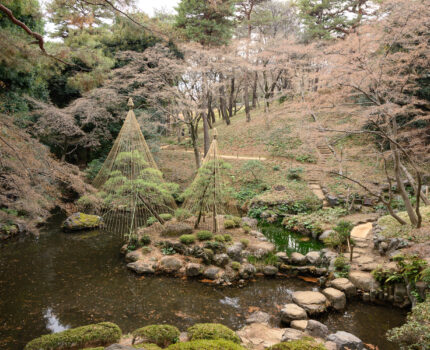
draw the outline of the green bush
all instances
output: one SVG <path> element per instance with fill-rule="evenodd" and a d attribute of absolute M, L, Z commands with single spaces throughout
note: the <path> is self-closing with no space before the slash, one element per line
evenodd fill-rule
<path fill-rule="evenodd" d="M 233 261 L 231 264 L 232 269 L 238 271 L 240 270 L 241 266 L 241 264 L 239 262 Z"/>
<path fill-rule="evenodd" d="M 193 326 L 187 329 L 188 335 L 191 340 L 204 339 L 212 340 L 223 339 L 231 341 L 235 343 L 240 343 L 240 338 L 236 334 L 236 333 L 227 327 L 221 324 L 215 323 L 200 323 Z"/>
<path fill-rule="evenodd" d="M 301 167 L 297 168 L 292 168 L 288 169 L 287 178 L 290 180 L 301 180 L 301 176 L 303 172 L 303 168 L 299 168 Z"/>
<path fill-rule="evenodd" d="M 248 247 L 249 243 L 249 240 L 244 238 L 242 239 L 240 239 L 240 244 L 241 242 L 244 247 Z"/>
<path fill-rule="evenodd" d="M 213 235 L 212 232 L 206 230 L 202 230 L 198 232 L 196 234 L 199 241 L 211 240 L 213 239 Z"/>
<path fill-rule="evenodd" d="M 219 339 L 217 340 L 197 340 L 189 342 L 184 342 L 172 345 L 167 348 L 169 350 L 245 350 L 247 349 L 233 342 L 227 340 Z"/>
<path fill-rule="evenodd" d="M 85 172 L 85 175 L 88 180 L 93 180 L 96 176 L 100 170 L 104 162 L 104 159 L 102 158 L 100 159 L 95 159 L 90 162 L 84 172 Z"/>
<path fill-rule="evenodd" d="M 322 344 L 318 344 L 314 339 L 306 337 L 302 339 L 298 340 L 291 341 L 279 343 L 272 346 L 267 349 L 268 350 L 327 350 L 325 346 Z"/>
<path fill-rule="evenodd" d="M 252 230 L 250 226 L 246 225 L 243 225 L 242 228 L 244 232 L 244 233 L 249 234 L 251 231 Z"/>
<path fill-rule="evenodd" d="M 180 242 L 187 245 L 192 244 L 195 242 L 196 238 L 194 235 L 190 234 L 186 234 L 179 237 L 180 241 Z"/>
<path fill-rule="evenodd" d="M 174 214 L 175 218 L 179 221 L 183 221 L 191 217 L 192 215 L 190 211 L 186 209 L 182 208 L 179 208 L 175 210 Z"/>
<path fill-rule="evenodd" d="M 230 219 L 228 219 L 224 221 L 224 228 L 227 229 L 235 228 L 236 227 L 236 223 L 232 220 Z"/>
<path fill-rule="evenodd" d="M 168 221 L 172 219 L 173 218 L 172 214 L 168 213 L 163 213 L 159 215 L 161 219 L 165 220 L 163 221 Z"/>
<path fill-rule="evenodd" d="M 178 328 L 170 325 L 151 325 L 144 327 L 140 328 L 132 332 L 134 339 L 138 338 L 142 338 L 144 342 L 149 343 L 153 343 L 159 346 L 164 347 L 179 341 L 180 332 Z"/>
<path fill-rule="evenodd" d="M 347 243 L 348 239 L 350 240 L 350 244 L 353 245 L 354 243 L 351 237 L 351 232 L 354 226 L 351 222 L 341 220 L 334 228 L 335 232 L 330 234 L 324 241 L 325 245 L 331 248 L 335 248 L 342 252 L 344 247 Z"/>
<path fill-rule="evenodd" d="M 105 322 L 88 325 L 71 329 L 61 332 L 52 334 L 44 335 L 31 341 L 25 346 L 25 350 L 49 350 L 54 349 L 59 350 L 77 348 L 83 348 L 92 346 L 107 345 L 117 342 L 120 340 L 122 333 L 119 327 L 113 323 Z"/>
<path fill-rule="evenodd" d="M 155 223 L 159 221 L 153 216 L 152 216 L 148 218 L 147 221 L 147 226 L 150 226 Z"/>
<path fill-rule="evenodd" d="M 155 344 L 146 343 L 143 343 L 139 344 L 133 345 L 134 348 L 139 349 L 144 348 L 144 350 L 161 350 L 162 348 Z M 103 347 L 102 349 L 104 349 Z"/>
<path fill-rule="evenodd" d="M 224 235 L 218 234 L 214 236 L 215 241 L 218 242 L 225 242 L 225 238 Z"/>
<path fill-rule="evenodd" d="M 427 295 L 426 301 L 422 303 L 417 304 L 407 316 L 407 322 L 401 326 L 390 330 L 387 333 L 388 340 L 398 343 L 402 349 L 413 350 L 430 349 L 430 296 Z"/>
<path fill-rule="evenodd" d="M 335 272 L 334 273 L 336 278 L 346 278 L 349 276 L 350 266 L 347 258 L 341 254 L 337 257 L 334 261 Z"/>
<path fill-rule="evenodd" d="M 223 237 L 224 237 L 224 241 L 227 242 L 231 242 L 232 240 L 232 236 L 229 234 L 224 234 Z"/>
<path fill-rule="evenodd" d="M 139 241 L 140 245 L 141 246 L 145 246 L 150 244 L 151 243 L 151 239 L 149 235 L 145 234 L 146 235 L 141 236 Z"/>

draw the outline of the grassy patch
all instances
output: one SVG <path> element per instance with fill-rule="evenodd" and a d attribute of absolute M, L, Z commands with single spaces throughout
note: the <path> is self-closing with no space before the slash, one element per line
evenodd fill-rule
<path fill-rule="evenodd" d="M 189 336 L 191 340 L 195 340 L 202 339 L 211 340 L 224 339 L 236 343 L 240 343 L 240 338 L 236 334 L 236 333 L 227 327 L 221 324 L 213 323 L 199 323 L 201 324 L 196 324 L 187 330 Z"/>

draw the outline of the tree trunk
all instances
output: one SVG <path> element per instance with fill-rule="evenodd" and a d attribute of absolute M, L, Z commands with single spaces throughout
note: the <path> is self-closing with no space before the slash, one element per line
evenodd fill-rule
<path fill-rule="evenodd" d="M 233 115 L 233 108 L 235 92 L 235 78 L 233 77 L 230 82 L 230 87 L 229 104 L 228 108 L 229 116 L 230 117 L 234 116 Z"/>
<path fill-rule="evenodd" d="M 225 92 L 225 90 L 224 85 L 221 85 L 219 89 L 220 93 L 220 110 L 222 117 L 222 119 L 227 123 L 225 124 L 230 125 L 230 117 L 229 117 L 226 105 Z M 221 74 L 220 79 L 222 79 L 222 75 Z"/>
<path fill-rule="evenodd" d="M 66 157 L 67 153 L 68 145 L 68 140 L 67 136 L 65 136 L 64 141 L 62 153 L 61 158 L 61 162 L 65 162 Z"/>
<path fill-rule="evenodd" d="M 188 124 L 189 129 L 190 133 L 190 138 L 191 136 L 192 143 L 195 159 L 196 164 L 196 168 L 199 169 L 201 165 L 200 153 L 198 148 L 197 139 L 197 125 L 195 126 L 192 124 Z"/>
<path fill-rule="evenodd" d="M 246 118 L 246 122 L 250 122 L 251 120 L 250 110 L 249 99 L 249 81 L 248 72 L 246 69 L 245 73 L 244 86 L 244 101 Z"/>
<path fill-rule="evenodd" d="M 209 126 L 209 125 L 206 113 L 202 113 L 203 121 L 204 142 L 204 155 L 205 157 L 209 149 L 210 145 Z"/>
<path fill-rule="evenodd" d="M 415 181 L 412 176 L 407 169 L 402 163 L 400 163 L 400 167 L 403 172 L 406 176 L 414 190 L 417 196 L 418 196 L 418 187 Z M 420 190 L 420 195 L 421 199 L 425 204 L 426 205 L 430 205 L 430 200 L 426 197 L 425 193 Z"/>
<path fill-rule="evenodd" d="M 252 107 L 254 110 L 257 106 L 257 88 L 258 76 L 258 72 L 255 72 L 253 85 L 252 96 Z"/>

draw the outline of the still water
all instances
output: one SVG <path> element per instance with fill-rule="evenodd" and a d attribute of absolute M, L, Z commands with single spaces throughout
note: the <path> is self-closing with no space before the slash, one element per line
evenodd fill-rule
<path fill-rule="evenodd" d="M 65 234 L 58 229 L 59 221 L 55 220 L 40 238 L 28 237 L 0 246 L 0 349 L 21 350 L 29 340 L 41 335 L 95 322 L 110 321 L 119 325 L 125 333 L 147 324 L 164 323 L 173 324 L 184 330 L 190 325 L 197 322 L 219 322 L 236 329 L 243 327 L 247 314 L 257 309 L 277 315 L 281 306 L 289 300 L 292 290 L 312 290 L 316 285 L 297 279 L 259 279 L 242 288 L 220 287 L 204 284 L 194 280 L 187 280 L 165 277 L 139 277 L 127 270 L 119 252 L 122 243 L 119 237 L 97 231 L 77 234 Z M 385 340 L 384 335 L 387 330 L 404 322 L 405 312 L 395 308 L 357 303 L 351 303 L 345 312 L 328 314 L 322 319 L 332 331 L 345 330 L 353 333 L 367 343 L 378 345 L 381 350 L 397 349 Z M 278 322 L 275 317 L 274 324 Z"/>

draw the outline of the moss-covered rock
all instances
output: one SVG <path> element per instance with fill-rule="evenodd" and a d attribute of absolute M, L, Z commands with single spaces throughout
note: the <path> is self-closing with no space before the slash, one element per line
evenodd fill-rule
<path fill-rule="evenodd" d="M 228 340 L 236 343 L 240 343 L 240 338 L 236 334 L 236 333 L 227 327 L 221 324 L 213 323 L 199 323 L 201 324 L 196 324 L 187 330 L 189 338 L 192 340 L 203 339 L 212 339 L 210 340 L 223 339 Z"/>
<path fill-rule="evenodd" d="M 269 350 L 327 350 L 327 348 L 322 344 L 317 343 L 314 339 L 310 338 L 303 338 L 303 339 L 285 342 L 279 343 L 272 346 L 267 349 Z"/>
<path fill-rule="evenodd" d="M 76 328 L 53 334 L 44 335 L 31 341 L 26 345 L 25 350 L 64 350 L 89 347 L 93 346 L 108 345 L 119 341 L 121 337 L 122 333 L 119 327 L 113 323 L 105 322 L 93 324 Z"/>
<path fill-rule="evenodd" d="M 227 340 L 221 339 L 216 340 L 198 340 L 187 342 L 180 343 L 169 346 L 167 350 L 245 350 L 247 349 L 233 342 Z"/>
<path fill-rule="evenodd" d="M 152 350 L 161 350 L 162 348 L 155 344 L 147 343 L 140 343 L 142 344 L 137 344 L 132 346 L 137 349 Z"/>
<path fill-rule="evenodd" d="M 179 340 L 180 332 L 176 327 L 169 325 L 150 325 L 138 329 L 132 332 L 134 340 L 139 339 L 144 343 L 153 343 L 159 346 L 164 347 L 177 342 Z"/>
<path fill-rule="evenodd" d="M 99 227 L 102 221 L 100 216 L 95 215 L 91 215 L 78 212 L 73 214 L 67 218 L 64 222 L 62 226 L 65 231 L 76 231 L 88 229 L 93 229 Z"/>

